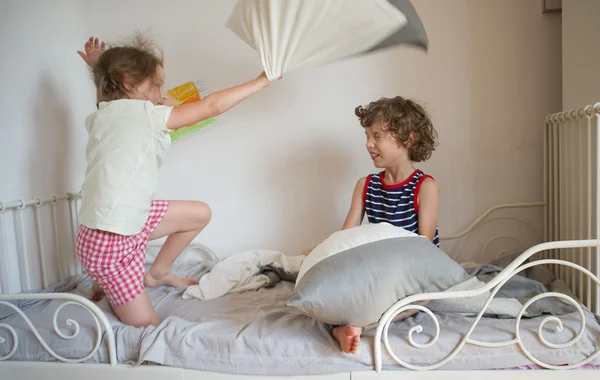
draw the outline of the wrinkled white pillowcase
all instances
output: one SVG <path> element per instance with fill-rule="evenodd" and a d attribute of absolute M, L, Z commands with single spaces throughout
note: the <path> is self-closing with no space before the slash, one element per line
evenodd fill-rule
<path fill-rule="evenodd" d="M 385 0 L 238 0 L 226 24 L 229 29 L 241 39 L 258 52 L 264 70 L 269 80 L 274 80 L 291 70 L 322 65 L 369 50 L 395 33 L 407 24 L 407 19 L 399 9 Z"/>

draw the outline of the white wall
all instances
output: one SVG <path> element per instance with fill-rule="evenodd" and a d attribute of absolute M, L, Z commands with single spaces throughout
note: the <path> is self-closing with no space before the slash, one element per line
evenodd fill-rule
<path fill-rule="evenodd" d="M 562 41 L 563 55 L 562 59 L 563 67 L 562 77 L 563 83 L 563 110 L 573 109 L 600 102 L 600 77 L 599 72 L 600 52 L 597 45 L 600 34 L 600 2 L 596 0 L 564 0 L 562 4 Z"/>
<path fill-rule="evenodd" d="M 365 150 L 363 132 L 353 115 L 354 107 L 382 96 L 405 95 L 427 103 L 440 136 L 440 145 L 430 161 L 421 166 L 437 178 L 441 191 L 440 231 L 443 235 L 457 231 L 489 206 L 506 202 L 542 200 L 542 126 L 545 115 L 561 109 L 561 16 L 542 14 L 537 1 L 507 0 L 413 0 L 430 36 L 429 54 L 405 46 L 315 69 L 287 74 L 284 79 L 221 117 L 219 126 L 174 143 L 163 168 L 157 196 L 172 199 L 199 199 L 211 204 L 215 218 L 199 239 L 226 255 L 246 248 L 271 248 L 294 252 L 319 242 L 342 225 L 356 179 L 375 170 Z M 168 5 L 163 1 L 10 1 L 1 4 L 0 23 L 2 135 L 0 154 L 3 164 L 0 199 L 4 200 L 76 190 L 83 178 L 86 136 L 83 118 L 94 109 L 94 92 L 86 70 L 76 51 L 92 33 L 111 41 L 130 35 L 135 27 L 153 27 L 151 33 L 166 53 L 167 84 L 171 86 L 199 77 L 214 91 L 248 80 L 261 72 L 257 55 L 223 26 L 235 1 L 181 0 Z"/>
<path fill-rule="evenodd" d="M 52 2 L 27 0 L 23 1 L 10 0 L 0 3 L 0 47 L 2 54 L 0 61 L 0 96 L 2 141 L 0 147 L 0 161 L 3 165 L 0 186 L 0 200 L 6 201 L 22 197 L 44 196 L 55 193 L 71 191 L 79 186 L 84 166 L 79 162 L 85 141 L 83 119 L 93 108 L 94 86 L 89 82 L 86 69 L 75 52 L 87 32 L 80 1 L 74 0 L 63 0 Z"/>

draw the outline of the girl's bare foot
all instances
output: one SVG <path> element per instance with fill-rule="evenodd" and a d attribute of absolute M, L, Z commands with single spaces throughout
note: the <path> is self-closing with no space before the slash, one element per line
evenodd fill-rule
<path fill-rule="evenodd" d="M 91 297 L 92 301 L 97 302 L 98 302 L 104 298 L 105 294 L 104 290 L 95 282 L 94 282 L 92 286 L 92 295 Z"/>
<path fill-rule="evenodd" d="M 95 66 L 100 56 L 105 50 L 105 42 L 100 43 L 99 39 L 91 36 L 84 46 L 85 53 L 81 51 L 77 51 L 77 52 L 87 64 L 91 67 Z"/>
<path fill-rule="evenodd" d="M 168 286 L 179 287 L 189 286 L 193 285 L 198 282 L 190 278 L 177 277 L 174 273 L 170 272 L 159 273 L 150 271 L 144 276 L 144 285 L 148 287 Z"/>
<path fill-rule="evenodd" d="M 356 353 L 358 349 L 360 341 L 360 336 L 362 332 L 362 328 L 346 325 L 348 326 L 339 326 L 334 328 L 332 332 L 332 336 L 338 341 L 341 347 L 343 352 L 348 353 Z"/>

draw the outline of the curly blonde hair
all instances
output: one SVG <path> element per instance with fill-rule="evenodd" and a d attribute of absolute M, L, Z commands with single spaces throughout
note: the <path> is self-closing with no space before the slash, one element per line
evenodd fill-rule
<path fill-rule="evenodd" d="M 423 106 L 411 100 L 397 96 L 393 98 L 381 98 L 378 100 L 370 103 L 366 106 L 356 106 L 355 113 L 360 120 L 360 124 L 365 128 L 371 127 L 376 122 L 382 122 L 383 129 L 390 132 L 402 145 L 408 147 L 409 159 L 414 162 L 420 162 L 425 161 L 430 158 L 432 153 L 438 144 L 437 141 L 438 135 L 434 128 L 429 115 Z"/>
<path fill-rule="evenodd" d="M 126 43 L 121 46 L 111 47 L 101 54 L 93 70 L 93 74 L 94 82 L 102 97 L 102 100 L 108 101 L 128 98 L 124 85 L 125 80 L 133 86 L 137 85 L 149 78 L 157 76 L 158 66 L 163 66 L 163 57 L 160 49 L 138 32 L 130 42 Z"/>

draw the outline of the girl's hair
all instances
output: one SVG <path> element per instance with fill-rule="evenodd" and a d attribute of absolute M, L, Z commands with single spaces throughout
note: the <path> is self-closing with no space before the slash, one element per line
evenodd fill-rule
<path fill-rule="evenodd" d="M 134 87 L 147 79 L 156 76 L 158 65 L 163 66 L 163 60 L 162 51 L 153 44 L 138 33 L 131 42 L 123 45 L 107 49 L 99 58 L 93 70 L 94 82 L 104 101 L 108 101 L 128 98 L 126 93 L 124 84 L 125 80 Z"/>
<path fill-rule="evenodd" d="M 382 122 L 382 129 L 388 131 L 402 144 L 408 147 L 409 159 L 414 162 L 421 162 L 429 159 L 437 144 L 437 133 L 434 128 L 428 113 L 423 106 L 411 100 L 397 96 L 393 98 L 382 98 L 365 106 L 356 106 L 355 113 L 360 120 L 360 124 L 365 128 L 371 127 L 376 122 Z M 413 135 L 412 141 L 411 134 Z"/>

